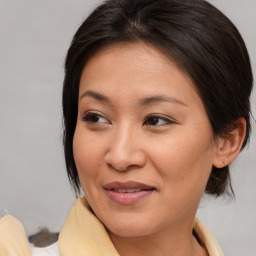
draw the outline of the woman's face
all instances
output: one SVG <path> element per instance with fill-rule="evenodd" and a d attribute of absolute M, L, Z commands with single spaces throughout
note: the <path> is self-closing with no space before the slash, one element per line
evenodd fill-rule
<path fill-rule="evenodd" d="M 192 82 L 186 74 L 179 69 L 177 65 L 155 48 L 140 43 L 123 45 L 114 45 L 102 50 L 89 60 L 83 70 L 80 82 L 77 127 L 75 131 L 73 143 L 74 156 L 82 187 L 88 201 L 97 216 L 114 235 L 126 237 L 131 237 L 149 235 L 186 225 L 191 225 L 202 194 L 204 190 L 214 162 L 217 157 L 217 143 L 213 136 L 212 129 L 202 102 L 195 90 Z"/>

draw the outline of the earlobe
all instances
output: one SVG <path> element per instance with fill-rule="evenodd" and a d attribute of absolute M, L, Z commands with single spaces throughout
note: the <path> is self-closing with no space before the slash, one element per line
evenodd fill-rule
<path fill-rule="evenodd" d="M 213 166 L 217 168 L 222 168 L 230 164 L 235 160 L 239 153 L 241 149 L 246 133 L 246 122 L 244 118 L 238 118 L 235 124 L 235 128 L 231 131 L 224 137 L 218 139 L 216 154 L 213 162 Z"/>

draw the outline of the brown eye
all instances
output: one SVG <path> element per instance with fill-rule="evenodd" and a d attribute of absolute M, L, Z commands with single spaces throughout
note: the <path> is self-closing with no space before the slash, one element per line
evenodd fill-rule
<path fill-rule="evenodd" d="M 144 123 L 144 125 L 158 126 L 167 125 L 175 122 L 173 122 L 173 121 L 161 116 L 153 115 L 151 115 L 147 117 Z"/>
<path fill-rule="evenodd" d="M 90 112 L 86 113 L 83 117 L 82 120 L 89 123 L 96 123 L 94 124 L 98 123 L 101 124 L 108 123 L 107 119 L 100 115 L 101 114 Z"/>

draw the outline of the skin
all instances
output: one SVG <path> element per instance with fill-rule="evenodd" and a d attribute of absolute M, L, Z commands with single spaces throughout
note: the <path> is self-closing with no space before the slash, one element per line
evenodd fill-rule
<path fill-rule="evenodd" d="M 82 187 L 88 201 L 97 217 L 104 223 L 115 246 L 120 255 L 170 255 L 174 256 L 207 255 L 206 250 L 199 243 L 192 234 L 193 220 L 213 165 L 220 163 L 219 157 L 220 143 L 219 139 L 214 137 L 211 126 L 202 102 L 195 90 L 195 86 L 186 74 L 169 58 L 153 47 L 142 43 L 125 44 L 117 44 L 105 48 L 92 57 L 83 69 L 80 82 L 77 125 L 74 136 L 73 145 L 74 156 Z M 135 203 L 126 205 L 119 204 L 110 199 L 104 188 L 106 184 L 114 181 L 124 182 L 134 181 L 146 184 L 155 188 L 154 192 Z"/>

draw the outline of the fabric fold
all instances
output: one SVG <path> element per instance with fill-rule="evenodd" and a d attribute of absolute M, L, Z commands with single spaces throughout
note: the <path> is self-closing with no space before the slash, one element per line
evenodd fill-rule
<path fill-rule="evenodd" d="M 60 234 L 59 239 L 59 247 L 61 256 L 69 256 L 73 255 L 80 256 L 88 255 L 93 256 L 119 256 L 119 255 L 111 241 L 109 236 L 104 226 L 93 213 L 89 210 L 89 206 L 85 198 L 80 198 L 76 200 L 76 205 L 72 207 L 71 211 L 65 224 Z"/>
<path fill-rule="evenodd" d="M 0 255 L 3 256 L 32 256 L 26 236 L 24 228 L 22 224 L 15 218 L 9 215 L 5 215 L 0 221 Z"/>

